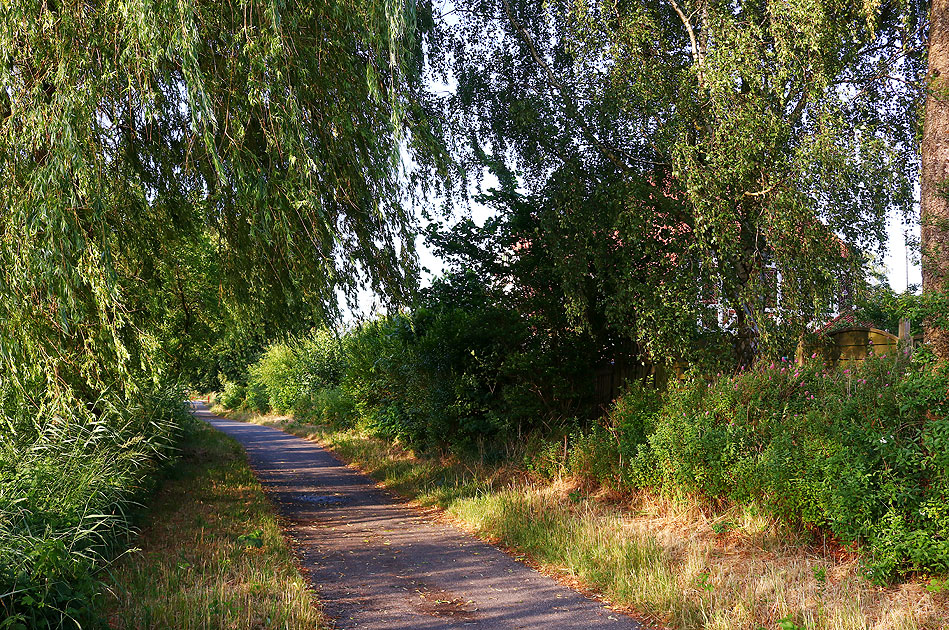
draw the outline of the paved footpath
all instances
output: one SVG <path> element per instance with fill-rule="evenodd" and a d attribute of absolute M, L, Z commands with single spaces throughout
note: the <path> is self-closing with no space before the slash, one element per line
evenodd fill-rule
<path fill-rule="evenodd" d="M 515 560 L 499 550 L 455 528 L 431 520 L 378 487 L 370 478 L 348 467 L 318 445 L 273 428 L 225 420 L 210 413 L 204 404 L 194 403 L 195 415 L 239 441 L 245 448 L 255 472 L 289 524 L 288 531 L 303 567 L 308 571 L 326 613 L 339 628 L 424 630 L 449 628 L 518 629 L 634 630 L 642 627 L 633 619 L 608 609 Z"/>

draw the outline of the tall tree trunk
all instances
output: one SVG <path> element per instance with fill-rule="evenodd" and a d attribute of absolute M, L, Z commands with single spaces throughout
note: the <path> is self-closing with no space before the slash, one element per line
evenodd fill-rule
<path fill-rule="evenodd" d="M 734 347 L 739 367 L 747 368 L 753 365 L 758 353 L 757 342 L 758 338 L 758 334 L 754 326 L 753 319 L 742 304 L 736 308 L 736 336 L 734 340 Z"/>
<path fill-rule="evenodd" d="M 932 0 L 929 38 L 928 71 L 928 86 L 921 151 L 921 217 L 922 277 L 924 293 L 939 293 L 949 289 L 949 191 L 949 106 L 949 0 Z M 924 324 L 926 341 L 941 360 L 949 360 L 949 331 L 927 320 Z"/>
<path fill-rule="evenodd" d="M 754 307 L 746 301 L 749 294 L 755 295 L 754 300 L 763 297 L 757 293 L 764 287 L 759 285 L 753 292 L 749 290 L 755 278 L 761 278 L 762 264 L 759 253 L 760 246 L 753 230 L 748 229 L 746 221 L 742 221 L 741 238 L 742 245 L 741 258 L 735 262 L 736 278 L 736 285 L 732 299 L 736 313 L 736 336 L 734 340 L 734 346 L 739 366 L 745 368 L 750 367 L 758 357 L 760 337 L 760 332 L 756 322 Z M 747 217 L 746 212 L 739 206 L 739 213 Z"/>

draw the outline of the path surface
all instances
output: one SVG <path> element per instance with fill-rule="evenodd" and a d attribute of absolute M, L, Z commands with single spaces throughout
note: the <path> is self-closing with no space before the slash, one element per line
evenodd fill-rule
<path fill-rule="evenodd" d="M 195 403 L 195 415 L 238 440 L 246 449 L 253 469 L 290 524 L 289 531 L 302 564 L 309 573 L 328 616 L 335 620 L 338 628 L 427 630 L 449 628 L 520 629 L 634 630 L 641 627 L 633 619 L 614 612 L 518 562 L 492 546 L 447 525 L 435 523 L 378 487 L 370 478 L 347 467 L 320 446 L 272 428 L 225 420 L 210 413 L 204 404 Z"/>

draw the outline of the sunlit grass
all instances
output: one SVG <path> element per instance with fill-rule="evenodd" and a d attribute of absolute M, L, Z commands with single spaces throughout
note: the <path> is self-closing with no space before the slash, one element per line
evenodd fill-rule
<path fill-rule="evenodd" d="M 325 628 L 318 604 L 313 598 L 290 553 L 273 512 L 238 443 L 202 424 L 184 445 L 182 455 L 150 506 L 138 544 L 142 552 L 125 557 L 113 568 L 106 603 L 110 626 L 119 629 L 171 628 L 200 630 L 275 628 L 290 630 Z"/>
<path fill-rule="evenodd" d="M 752 507 L 735 506 L 715 511 L 698 502 L 645 495 L 631 496 L 582 487 L 569 479 L 543 484 L 513 466 L 487 466 L 453 457 L 420 457 L 395 445 L 353 431 L 308 424 L 283 416 L 263 416 L 217 409 L 235 419 L 271 425 L 323 444 L 379 481 L 422 506 L 441 508 L 450 521 L 523 555 L 569 585 L 593 592 L 616 608 L 627 610 L 656 626 L 676 629 L 821 630 L 932 630 L 949 628 L 949 594 L 928 592 L 924 578 L 888 588 L 879 588 L 861 577 L 859 559 L 833 545 L 824 546 L 784 528 Z"/>

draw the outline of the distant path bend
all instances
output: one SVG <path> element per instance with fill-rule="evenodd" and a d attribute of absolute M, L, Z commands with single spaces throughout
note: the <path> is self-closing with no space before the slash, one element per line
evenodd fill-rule
<path fill-rule="evenodd" d="M 258 477 L 289 523 L 289 532 L 303 567 L 308 571 L 327 615 L 341 628 L 423 630 L 453 628 L 575 630 L 637 630 L 642 627 L 633 619 L 608 609 L 507 556 L 494 547 L 449 526 L 434 523 L 380 489 L 370 478 L 347 467 L 319 445 L 272 428 L 226 420 L 211 414 L 203 403 L 194 403 L 194 415 L 241 442 Z"/>

